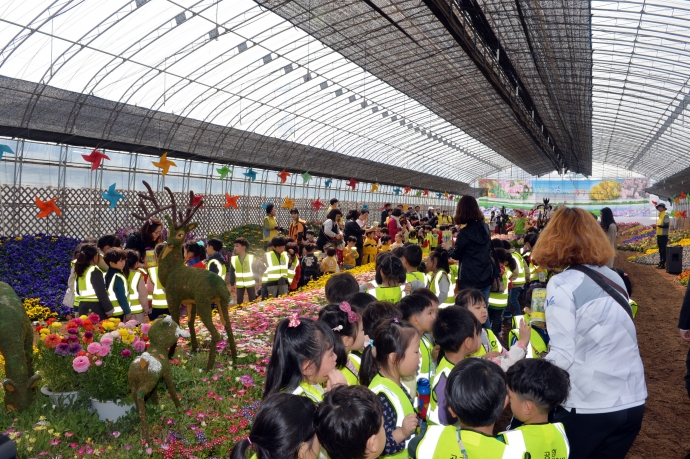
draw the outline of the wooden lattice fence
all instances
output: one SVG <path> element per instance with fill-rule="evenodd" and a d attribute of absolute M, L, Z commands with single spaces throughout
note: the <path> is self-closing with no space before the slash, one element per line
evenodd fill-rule
<path fill-rule="evenodd" d="M 0 226 L 0 233 L 4 235 L 17 235 L 41 233 L 68 236 L 77 238 L 96 237 L 125 228 L 140 226 L 140 222 L 130 215 L 134 211 L 138 211 L 138 197 L 136 191 L 120 191 L 125 197 L 126 201 L 120 201 L 115 209 L 109 209 L 109 204 L 101 195 L 101 190 L 82 188 L 45 188 L 2 186 L 0 190 L 0 215 L 2 219 Z M 278 206 L 277 220 L 280 226 L 288 227 L 290 219 L 288 210 L 279 207 L 284 201 L 284 197 L 265 198 L 256 196 L 242 197 L 238 200 L 239 209 L 225 208 L 225 195 L 209 195 L 204 197 L 204 207 L 196 214 L 195 219 L 199 224 L 196 234 L 202 236 L 212 233 L 220 233 L 234 227 L 248 223 L 261 223 L 265 214 L 262 204 L 270 201 Z M 35 218 L 39 211 L 35 202 L 36 196 L 43 201 L 58 197 L 56 204 L 62 211 L 62 216 L 52 215 L 43 219 Z M 322 221 L 326 214 L 326 207 L 315 213 L 308 199 L 297 199 L 295 205 L 303 219 Z M 369 225 L 380 219 L 380 210 L 384 202 L 367 201 L 370 212 Z M 361 208 L 364 202 L 341 201 L 340 206 L 344 211 Z M 156 196 L 163 206 L 170 204 L 167 192 L 157 192 Z M 173 193 L 179 206 L 187 202 L 189 196 L 182 193 Z M 453 206 L 437 207 L 452 210 Z"/>

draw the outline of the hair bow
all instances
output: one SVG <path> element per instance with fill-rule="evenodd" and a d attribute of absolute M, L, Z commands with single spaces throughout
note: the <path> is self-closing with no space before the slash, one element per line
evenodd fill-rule
<path fill-rule="evenodd" d="M 339 325 L 337 326 L 332 328 L 332 329 L 335 333 L 336 331 L 338 332 L 342 331 L 343 327 L 343 325 Z"/>
<path fill-rule="evenodd" d="M 350 304 L 346 301 L 345 301 L 340 304 L 339 309 L 344 312 L 346 312 L 348 316 L 348 322 L 351 323 L 358 321 L 358 317 L 357 313 L 353 311 Z"/>
<path fill-rule="evenodd" d="M 294 313 L 287 318 L 289 318 L 288 327 L 290 328 L 294 328 L 300 325 L 301 323 L 297 313 L 296 312 Z"/>
<path fill-rule="evenodd" d="M 199 240 L 198 242 L 197 240 L 197 245 L 201 246 L 199 247 L 203 247 L 205 246 L 203 241 Z"/>

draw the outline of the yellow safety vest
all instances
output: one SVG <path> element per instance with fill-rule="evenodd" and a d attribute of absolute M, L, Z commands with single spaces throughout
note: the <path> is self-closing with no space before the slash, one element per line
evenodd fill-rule
<path fill-rule="evenodd" d="M 373 289 L 370 289 L 366 292 L 376 297 L 378 301 L 383 301 L 392 303 L 397 304 L 401 299 L 404 295 L 403 288 L 404 290 L 404 286 L 400 287 L 377 287 Z"/>
<path fill-rule="evenodd" d="M 303 381 L 293 392 L 294 395 L 298 395 L 307 397 L 313 401 L 318 404 L 323 401 L 324 393 L 324 389 L 319 385 L 312 385 L 307 383 Z"/>
<path fill-rule="evenodd" d="M 153 267 L 149 268 L 149 275 L 154 288 L 152 295 L 152 308 L 159 309 L 168 309 L 166 294 L 161 284 L 158 274 L 158 266 Z"/>
<path fill-rule="evenodd" d="M 519 253 L 515 251 L 511 253 L 511 254 L 517 265 L 517 277 L 513 281 L 513 286 L 523 286 L 526 282 L 526 266 L 525 261 Z"/>
<path fill-rule="evenodd" d="M 491 329 L 482 329 L 482 344 L 478 351 L 466 357 L 467 358 L 476 357 L 480 357 L 490 352 L 502 352 L 503 349 L 501 344 Z"/>
<path fill-rule="evenodd" d="M 451 282 L 454 286 L 457 282 L 457 280 L 459 276 L 459 266 L 457 263 L 449 266 L 450 270 L 450 276 Z"/>
<path fill-rule="evenodd" d="M 526 424 L 516 428 L 515 430 L 521 432 L 523 436 L 527 452 L 534 458 L 568 458 L 570 453 L 570 448 L 563 424 L 559 423 L 544 423 L 542 424 Z"/>
<path fill-rule="evenodd" d="M 489 436 L 469 429 L 460 429 L 454 426 L 429 426 L 414 451 L 410 451 L 410 456 L 414 459 L 443 459 L 467 457 L 471 459 L 523 459 L 527 451 L 522 433 L 518 431 L 503 432 L 498 438 Z M 547 456 L 538 456 L 540 459 Z"/>
<path fill-rule="evenodd" d="M 117 278 L 120 278 L 127 292 L 128 286 L 128 282 L 124 275 L 116 272 L 111 280 L 110 284 L 107 289 L 110 301 L 114 309 L 113 314 L 114 317 L 120 316 L 124 314 L 123 310 L 119 303 L 114 291 L 114 285 Z"/>
<path fill-rule="evenodd" d="M 237 288 L 246 288 L 255 286 L 256 283 L 254 277 L 253 268 L 254 256 L 247 253 L 242 261 L 239 256 L 232 256 L 230 262 L 235 272 L 235 283 Z"/>
<path fill-rule="evenodd" d="M 669 227 L 663 228 L 660 226 L 664 224 L 664 221 L 667 214 L 666 210 L 659 213 L 657 224 L 656 233 L 657 236 L 667 236 L 669 233 Z"/>
<path fill-rule="evenodd" d="M 285 251 L 280 254 L 280 260 L 278 257 L 278 253 L 274 251 L 270 252 L 266 252 L 266 261 L 267 265 L 266 270 L 263 275 L 262 281 L 265 283 L 270 282 L 276 282 L 282 278 L 288 279 L 289 256 Z"/>
<path fill-rule="evenodd" d="M 446 271 L 439 270 L 434 276 L 433 280 L 430 284 L 430 288 L 433 293 L 437 295 L 440 291 L 440 281 L 442 277 L 446 277 L 449 283 L 448 292 L 448 296 L 443 302 L 441 307 L 446 307 L 449 305 L 454 305 L 455 299 L 455 295 L 452 295 L 453 284 L 451 281 L 449 273 L 444 272 Z"/>
<path fill-rule="evenodd" d="M 444 375 L 447 379 L 454 366 L 454 365 L 443 356 L 436 369 L 436 373 L 431 384 L 431 390 L 429 407 L 427 413 L 427 422 L 431 425 L 441 425 L 440 416 L 440 410 L 446 407 L 439 407 L 435 390 Z"/>
<path fill-rule="evenodd" d="M 435 367 L 432 358 L 432 353 L 434 345 L 433 341 L 429 337 L 425 332 L 420 339 L 420 351 L 421 357 L 418 369 L 418 377 L 425 377 L 431 381 L 435 373 Z"/>
<path fill-rule="evenodd" d="M 509 287 L 508 278 L 505 272 L 502 276 L 504 286 L 504 292 L 490 292 L 488 306 L 498 309 L 502 309 L 506 308 L 508 304 L 509 292 Z"/>
<path fill-rule="evenodd" d="M 392 381 L 377 374 L 373 379 L 369 385 L 369 389 L 377 395 L 384 394 L 392 405 L 396 413 L 396 427 L 400 428 L 405 417 L 410 414 L 414 414 L 415 410 L 405 389 L 397 385 Z M 416 435 L 413 433 L 410 438 L 405 440 L 405 449 L 398 453 L 386 456 L 379 456 L 382 458 L 399 459 L 403 459 L 408 457 L 407 447 L 411 439 Z"/>
<path fill-rule="evenodd" d="M 129 272 L 128 280 L 127 284 L 128 290 L 129 295 L 128 296 L 130 307 L 131 313 L 134 314 L 143 313 L 144 311 L 143 307 L 139 298 L 138 291 L 138 286 L 139 282 L 142 278 L 142 272 L 137 269 Z"/>
<path fill-rule="evenodd" d="M 539 358 L 548 352 L 548 347 L 539 333 L 531 327 L 530 340 L 527 346 L 526 353 L 526 358 Z M 508 339 L 508 349 L 515 343 L 520 340 L 520 335 L 518 329 L 509 330 Z"/>
<path fill-rule="evenodd" d="M 415 280 L 418 280 L 425 283 L 426 285 L 426 277 L 423 272 L 422 274 L 420 271 L 412 271 L 414 272 L 406 273 L 406 280 L 407 282 L 411 282 Z"/>
<path fill-rule="evenodd" d="M 77 305 L 81 302 L 99 302 L 95 291 L 91 283 L 90 277 L 95 269 L 99 270 L 102 276 L 104 273 L 95 265 L 88 267 L 78 279 L 77 277 L 75 297 L 75 305 Z"/>
<path fill-rule="evenodd" d="M 219 260 L 213 259 L 209 259 L 207 265 L 206 264 L 206 269 L 210 271 L 210 267 L 214 265 L 216 266 L 218 271 L 217 274 L 223 279 L 225 279 L 225 276 L 227 272 L 227 268 L 225 264 L 220 262 Z"/>

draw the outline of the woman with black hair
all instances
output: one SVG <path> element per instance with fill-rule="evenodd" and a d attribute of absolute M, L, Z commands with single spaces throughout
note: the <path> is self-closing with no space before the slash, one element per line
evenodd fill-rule
<path fill-rule="evenodd" d="M 615 245 L 617 234 L 617 226 L 611 209 L 607 207 L 601 209 L 600 214 L 601 221 L 600 224 L 602 228 L 606 234 L 609 241 L 615 253 Z M 613 268 L 615 257 L 614 255 L 607 263 L 606 266 L 610 268 Z"/>
<path fill-rule="evenodd" d="M 152 217 L 143 224 L 140 230 L 130 233 L 125 245 L 126 249 L 136 250 L 142 259 L 146 259 L 146 251 L 154 249 L 156 245 L 163 242 L 163 223 L 159 219 Z M 108 246 L 117 247 L 120 245 L 107 244 Z M 103 253 L 108 252 L 105 249 Z M 99 248 L 101 248 L 101 244 L 99 244 Z"/>
<path fill-rule="evenodd" d="M 358 218 L 360 217 L 360 212 L 356 210 L 350 210 L 347 214 L 344 230 L 344 241 L 351 235 L 357 239 L 355 246 L 357 248 L 358 258 L 355 264 L 360 267 L 363 253 L 363 237 L 365 230 L 358 222 Z"/>
<path fill-rule="evenodd" d="M 339 241 L 343 240 L 343 235 L 339 227 L 339 222 L 342 217 L 342 211 L 336 208 L 331 210 L 327 215 L 326 219 L 323 223 L 316 242 L 318 248 L 322 251 L 324 250 L 324 245 L 330 242 L 334 245 L 337 245 Z"/>

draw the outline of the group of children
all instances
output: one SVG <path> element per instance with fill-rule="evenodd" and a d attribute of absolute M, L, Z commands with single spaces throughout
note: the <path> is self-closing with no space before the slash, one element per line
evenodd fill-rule
<path fill-rule="evenodd" d="M 515 340 L 509 350 L 503 348 L 496 334 L 482 325 L 488 321 L 487 303 L 481 291 L 467 288 L 455 294 L 449 272 L 447 253 L 439 247 L 427 257 L 425 274 L 421 247 L 410 243 L 376 256 L 376 280 L 360 286 L 350 273 L 334 274 L 325 285 L 327 303 L 316 320 L 292 315 L 278 323 L 266 376 L 264 398 L 248 438 L 236 444 L 231 458 L 244 459 L 250 449 L 258 459 L 271 458 L 422 458 L 508 458 L 541 457 L 567 458 L 570 450 L 561 424 L 548 424 L 548 412 L 565 401 L 570 387 L 568 374 L 545 360 L 529 358 L 531 326 L 522 319 L 516 325 Z M 509 403 L 514 417 L 508 430 L 494 435 L 494 425 Z"/>

